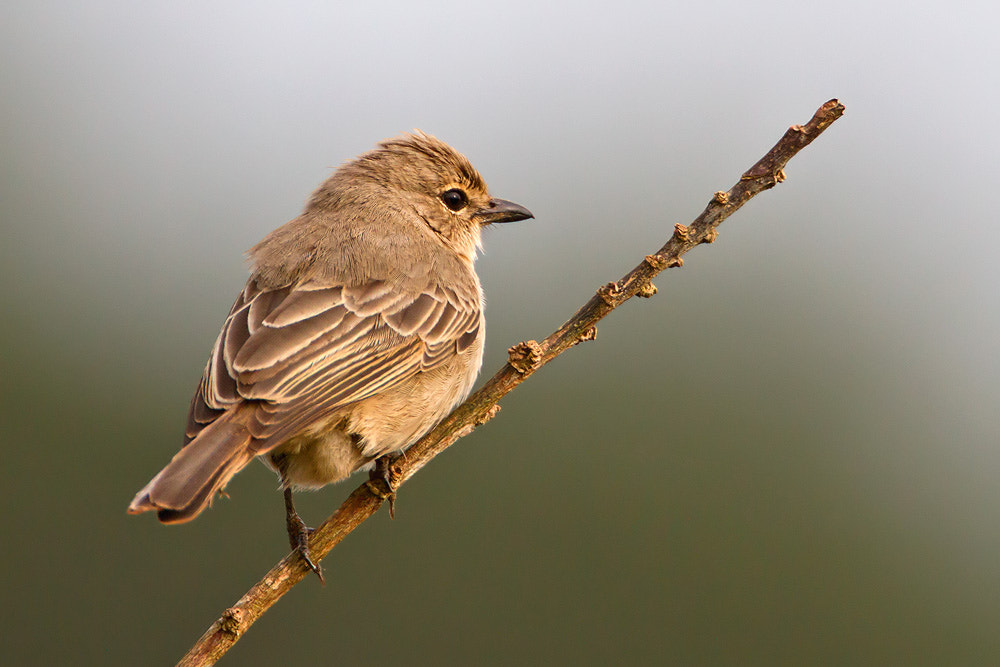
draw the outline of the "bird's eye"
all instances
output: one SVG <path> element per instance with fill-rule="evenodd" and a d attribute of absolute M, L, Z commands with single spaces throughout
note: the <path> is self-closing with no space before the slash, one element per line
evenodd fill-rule
<path fill-rule="evenodd" d="M 466 193 L 460 189 L 455 188 L 448 190 L 441 194 L 441 199 L 446 206 L 451 210 L 456 212 L 462 209 L 468 205 L 468 199 Z"/>

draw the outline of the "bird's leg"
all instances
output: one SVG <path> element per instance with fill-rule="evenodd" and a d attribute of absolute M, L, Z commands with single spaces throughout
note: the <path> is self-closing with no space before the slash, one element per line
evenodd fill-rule
<path fill-rule="evenodd" d="M 325 584 L 324 578 L 321 567 L 311 559 L 308 541 L 312 529 L 308 528 L 296 511 L 294 506 L 291 487 L 285 485 L 284 496 L 286 515 L 286 525 L 291 549 L 298 552 L 307 565 L 319 578 L 321 583 Z"/>
<path fill-rule="evenodd" d="M 369 490 L 378 497 L 388 501 L 390 518 L 394 519 L 394 508 L 396 496 L 396 483 L 390 466 L 403 455 L 397 454 L 386 454 L 376 458 L 374 466 L 370 472 L 369 480 L 366 484 Z"/>

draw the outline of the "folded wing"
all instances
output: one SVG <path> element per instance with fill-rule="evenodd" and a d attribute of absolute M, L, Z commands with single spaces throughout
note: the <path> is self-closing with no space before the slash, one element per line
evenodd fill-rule
<path fill-rule="evenodd" d="M 256 408 L 247 426 L 252 437 L 250 446 L 256 454 L 269 450 L 316 420 L 326 417 L 338 408 L 393 387 L 417 373 L 437 367 L 468 348 L 477 337 L 481 324 L 479 289 L 472 284 L 465 289 L 429 284 L 421 291 L 403 294 L 383 281 L 373 281 L 360 286 L 304 284 L 291 288 L 260 290 L 251 279 L 236 301 L 218 338 L 191 405 L 185 443 L 195 438 L 204 428 L 235 407 L 250 404 Z"/>

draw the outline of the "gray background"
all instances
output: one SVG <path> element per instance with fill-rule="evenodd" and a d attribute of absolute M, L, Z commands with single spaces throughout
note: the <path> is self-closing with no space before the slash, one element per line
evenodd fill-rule
<path fill-rule="evenodd" d="M 329 583 L 304 582 L 267 614 L 223 661 L 241 665 L 395 663 L 984 664 L 1000 662 L 1000 524 L 997 263 L 997 12 L 993 3 L 796 3 L 364 3 L 4 3 L 0 10 L 0 368 L 2 464 L 0 651 L 4 664 L 172 664 L 216 617 L 287 551 L 276 480 L 259 464 L 236 477 L 225 500 L 190 525 L 170 528 L 124 512 L 130 498 L 178 448 L 189 398 L 226 310 L 246 277 L 242 252 L 292 216 L 331 168 L 388 136 L 419 126 L 466 152 L 499 195 L 530 207 L 538 220 L 490 230 L 479 266 L 489 301 L 486 376 L 502 363 L 508 345 L 551 332 L 602 284 L 623 274 L 764 153 L 790 124 L 803 122 L 830 96 L 846 102 L 848 114 L 790 165 L 786 183 L 758 198 L 723 225 L 717 244 L 689 253 L 685 267 L 661 276 L 657 298 L 628 304 L 600 326 L 598 340 L 573 350 L 505 399 L 500 417 L 441 457 L 404 488 L 396 522 L 380 513 L 324 561 Z M 355 481 L 302 497 L 302 514 L 316 524 L 353 488 Z"/>

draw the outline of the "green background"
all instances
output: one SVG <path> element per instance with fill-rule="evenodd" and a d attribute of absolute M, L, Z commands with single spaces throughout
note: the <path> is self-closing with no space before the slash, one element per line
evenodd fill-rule
<path fill-rule="evenodd" d="M 689 253 L 684 268 L 660 276 L 656 298 L 627 304 L 600 326 L 597 341 L 573 349 L 505 399 L 500 416 L 435 461 L 402 490 L 395 522 L 380 512 L 324 560 L 329 585 L 304 581 L 253 627 L 222 664 L 995 664 L 1000 662 L 1000 431 L 997 184 L 997 11 L 994 3 L 421 3 L 30 3 L 0 7 L 0 495 L 0 662 L 12 665 L 172 665 L 209 624 L 287 551 L 276 479 L 260 465 L 249 466 L 229 487 L 230 498 L 185 527 L 125 515 L 126 503 L 178 448 L 188 402 L 221 321 L 247 274 L 241 253 L 296 212 L 329 169 L 386 137 L 419 126 L 466 152 L 499 196 L 527 205 L 538 219 L 489 231 L 479 265 L 488 300 L 487 376 L 500 366 L 511 343 L 549 334 L 602 284 L 625 273 L 766 151 L 786 129 L 834 95 L 847 103 L 847 115 L 789 165 L 787 182 L 755 200 L 722 226 L 718 242 Z M 356 483 L 301 496 L 300 509 L 310 524 L 323 520 Z"/>

